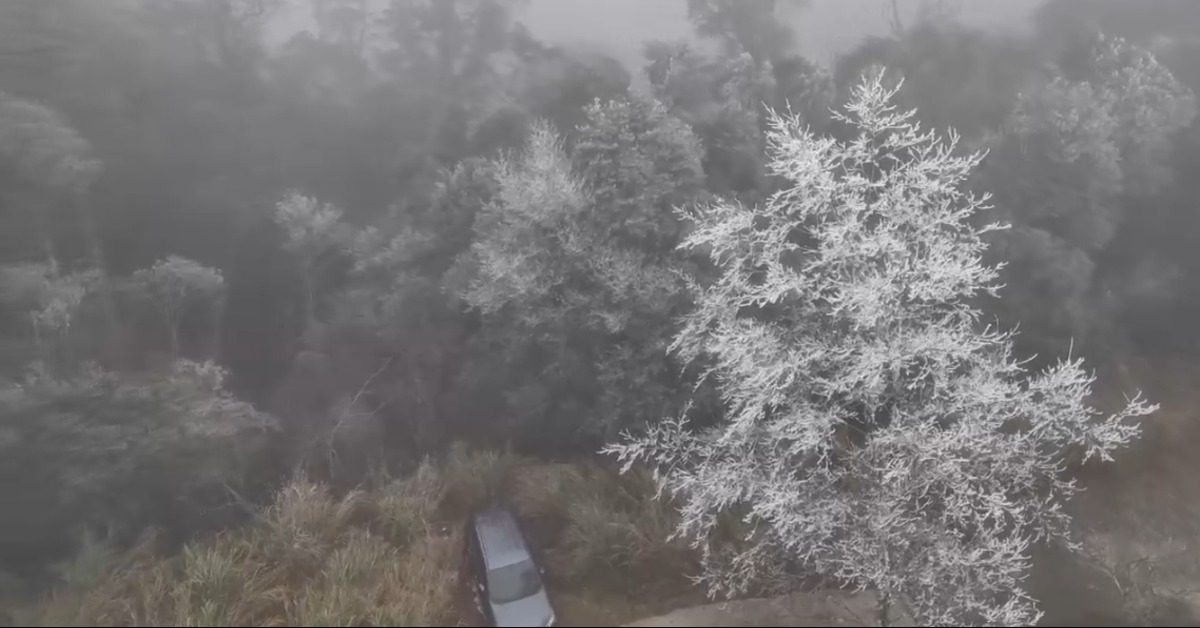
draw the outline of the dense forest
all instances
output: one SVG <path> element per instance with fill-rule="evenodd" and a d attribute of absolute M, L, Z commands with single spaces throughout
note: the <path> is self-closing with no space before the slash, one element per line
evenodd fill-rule
<path fill-rule="evenodd" d="M 806 19 L 803 0 L 684 0 L 687 39 L 638 42 L 634 66 L 597 51 L 541 42 L 523 22 L 523 0 L 13 0 L 0 2 L 0 621 L 59 625 L 444 625 L 462 620 L 454 594 L 459 519 L 488 500 L 510 500 L 547 552 L 550 582 L 581 607 L 621 607 L 622 613 L 560 612 L 566 623 L 625 621 L 713 597 L 737 598 L 843 586 L 877 594 L 883 623 L 894 609 L 922 625 L 1025 625 L 1037 621 L 1184 622 L 1200 556 L 1167 577 L 1142 569 L 1163 549 L 1114 529 L 1195 537 L 1193 442 L 1200 424 L 1188 395 L 1200 373 L 1200 120 L 1200 3 L 1188 1 L 1047 0 L 1022 32 L 990 32 L 957 21 L 954 2 L 927 2 L 903 20 L 893 1 L 890 33 L 869 37 L 830 64 L 804 57 L 792 21 Z M 1117 585 L 1119 605 L 1102 612 L 1030 575 L 1051 548 L 1068 547 Z M 279 40 L 281 15 L 311 14 L 311 25 Z M 1130 521 L 1101 526 L 1101 513 L 1125 510 Z"/>

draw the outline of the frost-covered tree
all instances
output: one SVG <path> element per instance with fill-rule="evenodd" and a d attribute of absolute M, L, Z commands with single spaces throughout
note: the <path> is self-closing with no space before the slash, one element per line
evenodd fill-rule
<path fill-rule="evenodd" d="M 38 243 L 46 262 L 56 267 L 61 262 L 56 242 L 57 232 L 55 222 L 69 199 L 85 191 L 98 174 L 101 165 L 91 154 L 91 146 L 59 113 L 41 104 L 11 97 L 0 91 L 0 179 L 3 183 L 2 199 L 8 210 L 3 218 L 6 233 L 21 236 L 24 241 Z M 19 251 L 21 241 L 15 240 L 8 244 Z M 86 226 L 89 238 L 96 237 L 88 222 Z"/>
<path fill-rule="evenodd" d="M 305 311 L 309 323 L 316 321 L 319 284 L 324 270 L 332 255 L 346 250 L 352 245 L 355 235 L 342 220 L 342 212 L 339 208 L 292 190 L 277 204 L 274 218 L 284 235 L 283 248 L 295 257 L 304 292 Z"/>
<path fill-rule="evenodd" d="M 148 268 L 137 271 L 133 276 L 134 282 L 145 290 L 157 309 L 166 328 L 172 358 L 179 357 L 179 330 L 187 310 L 198 303 L 207 303 L 214 313 L 219 311 L 219 303 L 223 296 L 225 287 L 220 271 L 177 256 L 169 256 Z"/>
<path fill-rule="evenodd" d="M 982 262 L 983 233 L 1001 226 L 976 227 L 971 220 L 988 202 L 962 188 L 982 156 L 957 153 L 957 139 L 923 130 L 891 102 L 895 94 L 877 73 L 863 79 L 838 119 L 854 132 L 846 142 L 813 136 L 795 117 L 774 113 L 769 138 L 771 171 L 790 182 L 758 207 L 723 201 L 694 208 L 687 214 L 696 224 L 683 246 L 706 251 L 722 271 L 718 279 L 696 291 L 697 304 L 672 346 L 684 360 L 705 359 L 726 405 L 726 418 L 713 429 L 693 430 L 685 418 L 667 421 L 607 449 L 626 463 L 652 464 L 662 487 L 680 501 L 680 532 L 702 549 L 710 592 L 739 591 L 783 563 L 851 587 L 874 590 L 884 604 L 899 605 L 921 625 L 1032 625 L 1040 615 L 1024 584 L 1032 542 L 1069 540 L 1069 520 L 1063 505 L 1079 488 L 1064 474 L 1071 455 L 1106 460 L 1139 434 L 1138 418 L 1156 409 L 1138 398 L 1110 416 L 1086 406 L 1093 379 L 1075 358 L 1033 375 L 1012 358 L 1011 334 L 983 326 L 973 298 L 995 291 L 996 270 Z M 731 530 L 744 532 L 732 543 L 721 543 Z"/>
<path fill-rule="evenodd" d="M 670 252 L 680 240 L 680 225 L 671 210 L 674 205 L 693 202 L 703 191 L 699 144 L 688 128 L 655 101 L 622 100 L 590 105 L 585 122 L 578 127 L 570 154 L 548 123 L 535 125 L 524 153 L 498 167 L 496 197 L 475 219 L 476 240 L 450 279 L 466 303 L 484 317 L 484 327 L 476 342 L 480 359 L 463 375 L 468 382 L 504 396 L 507 416 L 534 427 L 523 432 L 555 447 L 616 432 L 615 426 L 636 424 L 662 415 L 675 396 L 675 370 L 665 357 L 673 320 L 687 303 L 686 289 L 677 272 L 683 260 Z"/>
<path fill-rule="evenodd" d="M 23 312 L 28 318 L 28 328 L 34 339 L 40 359 L 57 367 L 69 357 L 67 338 L 78 317 L 85 298 L 101 281 L 100 273 L 93 269 L 63 275 L 50 263 L 28 263 L 0 267 L 0 304 L 14 312 Z"/>
<path fill-rule="evenodd" d="M 1196 116 L 1197 106 L 1195 96 L 1151 50 L 1134 45 L 1119 37 L 1109 37 L 1099 34 L 1059 64 L 1065 80 L 1092 85 L 1096 97 L 1113 119 L 1112 140 L 1120 155 L 1123 180 L 1127 193 L 1146 194 L 1170 182 L 1169 165 L 1173 136 L 1189 125 Z"/>
<path fill-rule="evenodd" d="M 670 114 L 662 104 L 655 100 L 636 97 L 605 102 L 597 101 L 584 109 L 586 119 L 577 129 L 571 157 L 573 167 L 585 184 L 590 196 L 590 207 L 581 217 L 596 235 L 649 251 L 672 247 L 678 240 L 682 225 L 672 211 L 674 206 L 696 200 L 704 185 L 700 143 L 687 124 Z"/>
<path fill-rule="evenodd" d="M 115 306 L 109 290 L 105 259 L 98 220 L 90 206 L 89 193 L 102 168 L 89 142 L 56 110 L 44 104 L 13 97 L 0 91 L 0 208 L 0 247 L 14 257 L 29 259 L 39 255 L 55 275 L 72 260 L 70 247 L 62 248 L 64 236 L 75 230 L 83 237 L 85 257 L 99 278 L 95 283 L 102 305 L 106 336 L 112 336 L 117 324 Z"/>
<path fill-rule="evenodd" d="M 904 87 L 897 95 L 897 106 L 917 109 L 921 123 L 938 127 L 955 127 L 968 143 L 1000 125 L 1011 112 L 1020 89 L 1028 83 L 1031 70 L 1040 61 L 1025 41 L 961 24 L 954 20 L 944 20 L 922 10 L 915 21 L 885 37 L 871 37 L 839 59 L 835 66 L 837 84 L 849 90 L 864 70 L 876 65 L 887 67 L 890 77 L 905 77 Z M 923 7 L 933 6 L 923 1 Z"/>
<path fill-rule="evenodd" d="M 276 223 L 283 229 L 285 236 L 284 248 L 305 258 L 316 258 L 329 248 L 342 242 L 344 230 L 341 224 L 342 213 L 338 208 L 292 190 L 276 206 L 275 217 Z"/>
<path fill-rule="evenodd" d="M 991 150 L 986 164 L 980 171 L 981 184 L 995 193 L 995 215 L 1015 228 L 995 235 L 992 257 L 1014 261 L 1000 275 L 1008 288 L 996 312 L 1003 323 L 1021 322 L 1025 332 L 1018 345 L 1052 354 L 1065 351 L 1072 337 L 1090 351 L 1097 348 L 1090 338 L 1115 339 L 1114 319 L 1133 283 L 1149 277 L 1128 270 L 1137 266 L 1164 271 L 1155 281 L 1168 281 L 1177 274 L 1146 242 L 1166 240 L 1172 228 L 1169 218 L 1170 199 L 1155 195 L 1170 190 L 1172 139 L 1190 125 L 1196 114 L 1195 96 L 1150 52 L 1115 38 L 1097 36 L 1070 50 L 1052 79 L 1021 94 L 1001 133 L 990 142 Z M 1137 310 L 1154 305 L 1143 301 L 1132 304 Z M 1045 264 L 1053 258 L 1065 263 Z"/>

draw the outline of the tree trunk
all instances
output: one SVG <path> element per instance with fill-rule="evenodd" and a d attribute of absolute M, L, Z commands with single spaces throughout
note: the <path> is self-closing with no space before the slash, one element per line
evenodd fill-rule
<path fill-rule="evenodd" d="M 75 208 L 88 250 L 88 255 L 93 266 L 100 275 L 100 283 L 97 291 L 100 299 L 103 320 L 102 341 L 102 355 L 109 360 L 114 360 L 119 349 L 118 337 L 118 315 L 114 296 L 112 292 L 103 249 L 95 219 L 86 206 L 86 201 L 81 195 L 75 198 Z"/>
<path fill-rule="evenodd" d="M 315 271 L 311 266 L 305 270 L 303 279 L 304 299 L 305 325 L 305 331 L 314 327 L 318 321 L 317 314 L 316 291 L 316 281 L 313 277 Z"/>
<path fill-rule="evenodd" d="M 173 362 L 179 358 L 179 322 L 174 318 L 167 318 L 169 348 L 170 352 L 170 357 Z"/>
<path fill-rule="evenodd" d="M 38 228 L 40 231 L 41 247 L 47 264 L 50 268 L 52 276 L 57 277 L 59 273 L 60 267 L 56 252 L 55 237 L 55 232 L 52 217 L 50 213 L 51 207 L 47 204 L 38 203 L 32 208 L 37 217 Z"/>
<path fill-rule="evenodd" d="M 207 350 L 207 357 L 217 363 L 221 363 L 222 358 L 223 340 L 223 325 L 225 318 L 225 312 L 227 305 L 227 297 L 221 296 L 216 304 L 212 308 L 212 320 L 210 326 L 210 333 L 209 346 Z"/>

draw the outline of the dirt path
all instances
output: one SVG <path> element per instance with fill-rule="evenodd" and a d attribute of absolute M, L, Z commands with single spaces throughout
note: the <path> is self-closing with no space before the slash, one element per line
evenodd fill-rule
<path fill-rule="evenodd" d="M 876 626 L 876 603 L 873 595 L 866 593 L 857 594 L 835 591 L 820 593 L 800 593 L 778 598 L 745 600 L 717 603 L 681 609 L 661 616 L 641 620 L 625 625 L 633 627 L 662 627 L 705 626 L 729 627 L 770 626 Z M 893 620 L 892 625 L 907 625 Z"/>

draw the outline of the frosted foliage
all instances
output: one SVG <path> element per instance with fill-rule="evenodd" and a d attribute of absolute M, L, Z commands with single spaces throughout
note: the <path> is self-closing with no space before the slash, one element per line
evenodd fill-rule
<path fill-rule="evenodd" d="M 570 165 L 557 136 L 548 124 L 538 123 L 533 128 L 524 153 L 518 160 L 501 162 L 498 175 L 499 187 L 498 202 L 484 210 L 481 220 L 494 227 L 494 237 L 473 247 L 481 272 L 465 296 L 469 303 L 487 313 L 515 300 L 535 300 L 546 296 L 566 279 L 565 268 L 555 263 L 551 253 L 535 241 L 541 226 L 560 235 L 558 242 L 567 251 L 582 247 L 581 236 L 571 225 L 586 203 L 582 185 L 570 171 Z"/>
<path fill-rule="evenodd" d="M 134 272 L 134 280 L 144 288 L 160 307 L 169 312 L 169 316 L 174 316 L 192 299 L 209 300 L 218 298 L 224 292 L 224 280 L 219 270 L 206 267 L 194 261 L 176 256 L 170 256 L 155 263 L 152 267 Z"/>
<path fill-rule="evenodd" d="M 69 331 L 86 297 L 96 286 L 101 278 L 99 272 L 92 269 L 63 275 L 47 264 L 30 263 L 0 267 L 0 303 L 29 311 L 30 320 L 38 334 L 63 334 Z"/>
<path fill-rule="evenodd" d="M 837 119 L 858 132 L 846 143 L 811 135 L 796 117 L 772 113 L 769 135 L 770 170 L 790 183 L 756 208 L 720 201 L 686 212 L 696 226 L 682 246 L 707 252 L 722 271 L 715 283 L 697 290 L 697 303 L 672 348 L 687 359 L 703 358 L 726 403 L 726 421 L 707 431 L 692 431 L 684 418 L 669 420 L 607 449 L 627 464 L 642 461 L 656 468 L 659 484 L 682 504 L 679 533 L 692 539 L 707 559 L 703 578 L 714 592 L 738 592 L 785 560 L 853 587 L 871 589 L 905 608 L 920 625 L 1031 625 L 1040 615 L 1023 585 L 1032 541 L 1069 539 L 1065 502 L 1079 489 L 1063 473 L 1068 450 L 1105 460 L 1139 433 L 1137 419 L 1156 408 L 1136 398 L 1114 415 L 1103 415 L 1084 404 L 1094 379 L 1073 359 L 1039 374 L 1026 374 L 1011 355 L 1011 335 L 982 327 L 972 297 L 995 289 L 996 270 L 981 263 L 982 234 L 1000 225 L 976 228 L 971 220 L 988 201 L 960 189 L 982 155 L 956 152 L 958 136 L 928 133 L 891 104 L 894 93 L 877 73 L 863 80 Z M 747 534 L 733 549 L 713 543 L 720 512 L 742 513 Z"/>
<path fill-rule="evenodd" d="M 1044 88 L 1023 97 L 1016 111 L 1014 130 L 1023 141 L 1054 139 L 1058 148 L 1053 157 L 1065 164 L 1086 158 L 1112 186 L 1123 184 L 1137 193 L 1155 189 L 1167 175 L 1172 137 L 1190 124 L 1196 113 L 1195 96 L 1150 52 L 1131 45 L 1120 39 L 1099 36 L 1090 50 L 1091 64 L 1081 81 L 1058 77 Z M 1120 190 L 1115 188 L 1106 192 L 1114 195 Z"/>
<path fill-rule="evenodd" d="M 154 303 L 167 327 L 172 355 L 177 356 L 179 352 L 179 330 L 182 319 L 190 306 L 197 303 L 215 307 L 223 298 L 225 289 L 224 280 L 219 270 L 210 268 L 188 259 L 177 256 L 170 256 L 147 268 L 139 270 L 133 274 L 133 281 L 142 288 Z"/>
<path fill-rule="evenodd" d="M 1062 78 L 1057 78 L 1042 90 L 1020 102 L 1015 117 L 1015 129 L 1019 136 L 1027 140 L 1042 135 L 1055 138 L 1062 154 L 1055 156 L 1068 164 L 1083 158 L 1090 159 L 1098 170 L 1112 180 L 1120 180 L 1120 152 L 1112 139 L 1118 129 L 1118 122 L 1109 94 L 1086 83 L 1071 82 Z"/>
<path fill-rule="evenodd" d="M 40 309 L 32 314 L 32 321 L 43 331 L 63 333 L 69 329 L 87 295 L 101 281 L 100 273 L 94 269 L 65 275 L 49 275 L 39 298 Z"/>
<path fill-rule="evenodd" d="M 472 306 L 488 314 L 509 306 L 525 327 L 560 323 L 567 314 L 583 314 L 593 324 L 612 333 L 625 328 L 632 316 L 631 304 L 648 304 L 651 309 L 680 285 L 677 276 L 666 268 L 650 264 L 642 252 L 617 245 L 588 228 L 585 216 L 591 205 L 592 193 L 575 174 L 554 129 L 545 122 L 535 124 L 524 151 L 518 158 L 500 163 L 498 200 L 483 210 L 476 226 L 481 236 L 471 248 L 477 274 L 462 296 Z"/>
<path fill-rule="evenodd" d="M 40 104 L 11 97 L 0 91 L 0 160 L 13 167 L 25 182 L 50 188 L 82 190 L 98 174 L 101 164 L 91 156 L 91 147 L 67 122 L 60 114 Z"/>
<path fill-rule="evenodd" d="M 1116 138 L 1127 161 L 1131 162 L 1134 186 L 1143 185 L 1152 190 L 1156 175 L 1150 170 L 1157 164 L 1169 159 L 1173 135 L 1188 126 L 1196 114 L 1195 96 L 1150 51 L 1131 45 L 1120 38 L 1100 38 L 1096 46 L 1095 61 L 1099 75 L 1100 88 L 1104 93 L 1106 102 L 1112 103 L 1113 114 L 1117 122 Z"/>
<path fill-rule="evenodd" d="M 275 221 L 285 232 L 285 248 L 308 258 L 315 257 L 330 248 L 344 245 L 347 233 L 341 223 L 341 210 L 294 191 L 288 193 L 276 206 Z"/>

